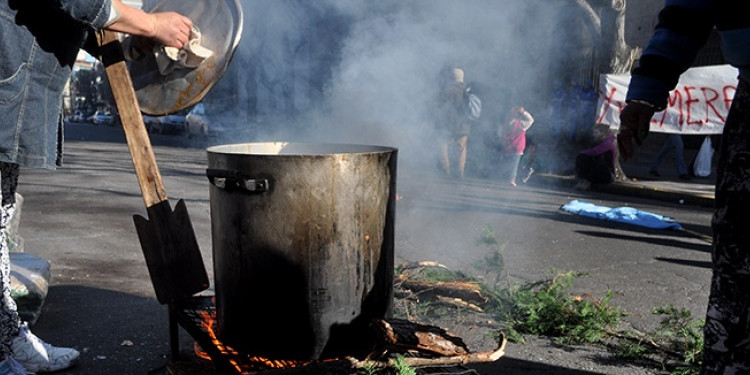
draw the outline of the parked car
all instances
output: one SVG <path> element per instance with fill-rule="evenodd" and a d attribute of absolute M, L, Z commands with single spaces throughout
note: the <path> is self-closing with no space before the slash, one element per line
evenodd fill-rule
<path fill-rule="evenodd" d="M 156 117 L 157 121 L 151 125 L 151 131 L 160 134 L 169 134 L 182 133 L 186 131 L 186 116 L 182 114 L 178 113 L 177 114 L 173 114 Z"/>
<path fill-rule="evenodd" d="M 188 137 L 191 137 L 195 135 L 204 136 L 208 135 L 208 130 L 209 120 L 205 112 L 205 106 L 201 103 L 197 103 L 190 111 L 186 116 L 186 128 Z"/>
<path fill-rule="evenodd" d="M 68 116 L 68 121 L 73 122 L 85 122 L 86 118 L 85 113 L 81 110 L 76 110 Z"/>
<path fill-rule="evenodd" d="M 147 130 L 150 134 L 153 130 L 153 126 L 159 121 L 158 117 L 147 115 L 142 115 L 143 121 L 145 126 Z"/>
<path fill-rule="evenodd" d="M 95 113 L 87 118 L 87 121 L 96 124 L 104 124 L 109 125 L 114 124 L 114 117 L 109 113 L 102 110 L 97 110 Z"/>

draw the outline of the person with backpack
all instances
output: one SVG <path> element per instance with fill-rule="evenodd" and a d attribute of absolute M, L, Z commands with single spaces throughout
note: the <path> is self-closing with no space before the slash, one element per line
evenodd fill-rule
<path fill-rule="evenodd" d="M 453 68 L 451 71 L 453 79 L 445 90 L 441 92 L 439 100 L 440 104 L 440 117 L 438 121 L 438 128 L 442 169 L 447 175 L 451 177 L 451 155 L 454 150 L 457 154 L 456 171 L 459 178 L 463 178 L 465 174 L 468 138 L 473 122 L 478 120 L 481 110 L 481 102 L 464 81 L 464 70 L 459 68 Z"/>
<path fill-rule="evenodd" d="M 511 186 L 516 186 L 516 179 L 519 163 L 526 146 L 526 131 L 530 128 L 534 121 L 532 115 L 521 106 L 511 108 L 510 119 L 508 122 L 501 125 L 498 129 L 498 133 L 505 157 L 505 165 L 508 169 L 508 180 Z"/>

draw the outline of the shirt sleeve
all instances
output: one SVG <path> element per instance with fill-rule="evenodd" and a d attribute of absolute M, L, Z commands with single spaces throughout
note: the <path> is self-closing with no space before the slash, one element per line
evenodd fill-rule
<path fill-rule="evenodd" d="M 118 21 L 121 17 L 121 15 L 117 9 L 114 3 L 114 1 L 110 1 L 110 12 L 107 20 L 104 26 L 105 27 L 106 27 Z"/>
<path fill-rule="evenodd" d="M 111 0 L 59 0 L 61 5 L 62 10 L 68 14 L 74 19 L 87 25 L 95 29 L 102 29 L 107 23 L 111 14 Z"/>
<path fill-rule="evenodd" d="M 529 129 L 532 125 L 534 121 L 534 119 L 532 116 L 529 112 L 524 110 L 520 117 L 521 117 L 520 120 L 522 125 L 522 129 L 525 131 Z"/>

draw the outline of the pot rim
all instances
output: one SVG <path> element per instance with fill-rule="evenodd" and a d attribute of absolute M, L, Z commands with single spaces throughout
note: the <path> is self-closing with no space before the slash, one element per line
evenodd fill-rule
<path fill-rule="evenodd" d="M 207 148 L 207 153 L 220 154 L 230 154 L 253 155 L 272 156 L 276 155 L 283 156 L 333 155 L 346 154 L 358 154 L 389 153 L 396 152 L 398 148 L 386 146 L 357 144 L 333 143 L 317 143 L 276 141 L 274 142 L 253 142 L 229 144 L 211 146 Z"/>

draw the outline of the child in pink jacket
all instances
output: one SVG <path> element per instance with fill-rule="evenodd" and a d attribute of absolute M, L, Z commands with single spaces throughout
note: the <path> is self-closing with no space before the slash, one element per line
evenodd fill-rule
<path fill-rule="evenodd" d="M 501 140 L 505 157 L 506 163 L 509 168 L 509 182 L 512 186 L 516 186 L 516 179 L 519 162 L 526 146 L 526 131 L 530 128 L 534 121 L 533 117 L 522 106 L 511 108 L 510 121 L 502 126 L 498 130 L 498 135 Z"/>

